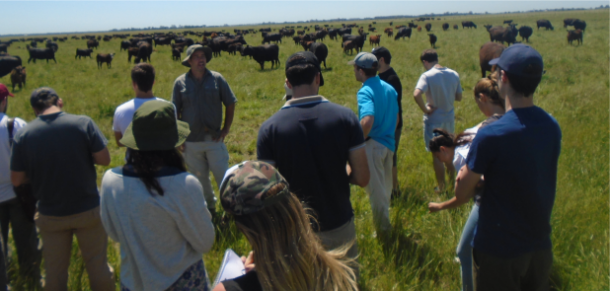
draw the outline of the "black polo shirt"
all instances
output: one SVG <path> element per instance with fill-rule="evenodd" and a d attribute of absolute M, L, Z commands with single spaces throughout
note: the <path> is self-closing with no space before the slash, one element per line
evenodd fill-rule
<path fill-rule="evenodd" d="M 399 114 L 399 120 L 397 128 L 403 128 L 402 105 L 402 87 L 401 82 L 397 74 L 392 67 L 383 73 L 379 74 L 380 79 L 386 82 L 392 86 L 396 91 L 398 95 L 397 98 L 398 102 Z"/>
<path fill-rule="evenodd" d="M 281 174 L 286 178 L 290 185 L 290 190 L 316 212 L 316 216 L 319 226 L 315 231 L 325 231 L 334 229 L 347 223 L 353 216 L 353 211 L 350 200 L 349 178 L 346 172 L 346 165 L 350 151 L 364 146 L 363 133 L 357 117 L 350 109 L 330 102 L 321 96 L 309 96 L 289 100 L 280 111 L 264 122 L 259 131 L 257 146 L 257 155 L 259 160 L 273 162 Z"/>

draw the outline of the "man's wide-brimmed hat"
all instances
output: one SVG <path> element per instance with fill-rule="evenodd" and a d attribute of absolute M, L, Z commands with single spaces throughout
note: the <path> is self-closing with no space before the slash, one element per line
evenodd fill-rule
<path fill-rule="evenodd" d="M 132 122 L 128 126 L 123 136 L 120 141 L 120 143 L 131 149 L 145 151 L 171 150 L 183 144 L 190 133 L 190 131 L 188 123 L 177 120 L 175 107 L 171 102 L 153 100 L 144 103 L 135 111 Z"/>
<path fill-rule="evenodd" d="M 212 51 L 210 47 L 201 45 L 199 44 L 195 44 L 188 47 L 186 52 L 186 56 L 183 60 L 181 64 L 187 67 L 190 67 L 190 64 L 188 62 L 192 54 L 196 52 L 197 51 L 203 51 L 205 55 L 206 59 L 206 62 L 210 62 L 212 58 Z"/>

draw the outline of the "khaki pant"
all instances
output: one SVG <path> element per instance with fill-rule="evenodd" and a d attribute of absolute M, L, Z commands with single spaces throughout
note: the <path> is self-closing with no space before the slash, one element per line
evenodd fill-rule
<path fill-rule="evenodd" d="M 196 176 L 202 185 L 208 209 L 215 209 L 216 201 L 209 173 L 211 170 L 216 181 L 219 186 L 228 168 L 229 157 L 227 148 L 223 142 L 205 141 L 203 142 L 185 142 L 184 158 L 189 171 Z"/>
<path fill-rule="evenodd" d="M 368 194 L 372 210 L 375 225 L 381 236 L 388 234 L 391 230 L 391 225 L 389 217 L 389 210 L 392 187 L 392 176 L 393 152 L 385 146 L 372 139 L 365 142 L 365 147 L 370 174 L 370 178 L 369 183 L 365 189 Z"/>
<path fill-rule="evenodd" d="M 74 215 L 58 217 L 54 216 L 48 216 L 37 213 L 35 219 L 36 224 L 39 229 L 43 244 L 43 254 L 46 277 L 45 291 L 67 291 L 68 269 L 71 258 L 72 243 L 73 235 L 76 235 L 81 254 L 89 277 L 90 284 L 92 291 L 115 291 L 115 285 L 112 268 L 107 264 L 107 235 L 102 225 L 100 215 L 100 208 L 96 208 Z"/>
<path fill-rule="evenodd" d="M 347 257 L 352 258 L 357 260 L 358 252 L 358 246 L 356 236 L 356 232 L 355 228 L 354 217 L 352 217 L 347 223 L 335 229 L 316 233 L 320 239 L 323 245 L 326 250 L 332 250 L 341 247 L 345 245 L 351 244 L 351 246 L 347 252 Z M 358 279 L 359 273 L 359 269 L 357 265 L 353 267 Z"/>

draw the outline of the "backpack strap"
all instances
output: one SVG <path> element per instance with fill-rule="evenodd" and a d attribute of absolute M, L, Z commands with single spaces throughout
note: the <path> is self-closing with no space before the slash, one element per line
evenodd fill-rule
<path fill-rule="evenodd" d="M 9 118 L 7 122 L 7 126 L 9 138 L 9 146 L 12 147 L 13 143 L 13 135 L 14 123 L 15 119 L 13 118 Z"/>

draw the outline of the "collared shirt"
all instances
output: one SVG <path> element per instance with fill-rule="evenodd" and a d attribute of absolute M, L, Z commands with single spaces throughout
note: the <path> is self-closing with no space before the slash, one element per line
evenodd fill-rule
<path fill-rule="evenodd" d="M 392 86 L 379 78 L 379 75 L 366 80 L 363 84 L 357 95 L 358 103 L 359 116 L 361 120 L 367 116 L 374 116 L 374 123 L 368 135 L 369 137 L 385 146 L 393 152 L 396 150 L 395 143 L 395 132 L 397 125 L 397 120 L 399 112 L 397 98 L 397 93 Z"/>
<path fill-rule="evenodd" d="M 350 152 L 364 146 L 364 138 L 358 119 L 352 110 L 333 103 L 318 95 L 291 99 L 275 114 L 263 123 L 259 131 L 257 143 L 257 160 L 273 162 L 280 173 L 287 179 L 291 191 L 315 211 L 319 227 L 316 231 L 332 230 L 345 224 L 354 216 L 350 200 L 349 178 L 345 168 Z"/>
<path fill-rule="evenodd" d="M 191 132 L 186 141 L 192 142 L 207 141 L 218 136 L 221 130 L 223 115 L 222 105 L 227 106 L 231 105 L 237 102 L 236 98 L 228 84 L 222 75 L 217 72 L 206 69 L 203 79 L 199 81 L 195 79 L 190 71 L 178 77 L 175 81 L 172 96 L 172 102 L 175 104 L 179 119 L 188 122 Z"/>

